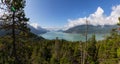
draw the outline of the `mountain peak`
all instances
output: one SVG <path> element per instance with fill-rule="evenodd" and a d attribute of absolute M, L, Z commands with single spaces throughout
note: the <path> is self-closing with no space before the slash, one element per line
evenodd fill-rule
<path fill-rule="evenodd" d="M 36 29 L 40 28 L 40 24 L 39 26 L 38 23 L 30 23 L 30 25 Z"/>

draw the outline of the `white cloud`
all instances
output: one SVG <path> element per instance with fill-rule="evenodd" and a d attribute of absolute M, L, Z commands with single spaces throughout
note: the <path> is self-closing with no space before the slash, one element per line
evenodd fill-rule
<path fill-rule="evenodd" d="M 41 27 L 38 23 L 34 22 L 35 23 L 31 22 L 28 22 L 29 26 L 30 25 L 36 29 L 42 28 L 50 31 L 55 31 L 63 29 L 64 28 L 58 27 Z"/>
<path fill-rule="evenodd" d="M 2 3 L 0 0 L 0 17 L 3 16 L 4 13 L 6 13 L 5 8 L 6 10 L 6 6 L 3 4 Z"/>
<path fill-rule="evenodd" d="M 118 17 L 120 17 L 120 5 L 116 5 L 118 6 L 113 6 L 112 9 L 112 11 L 110 15 L 108 16 L 107 17 L 104 13 L 104 10 L 100 7 L 97 8 L 96 12 L 94 12 L 94 13 L 89 15 L 89 17 L 80 18 L 73 20 L 69 19 L 67 24 L 65 25 L 66 29 L 79 25 L 86 24 L 86 18 L 89 22 L 89 24 L 96 25 L 113 25 L 117 23 L 118 21 Z"/>
<path fill-rule="evenodd" d="M 96 12 L 93 14 L 91 15 L 94 16 L 99 17 L 103 15 L 104 11 L 101 7 L 98 7 Z"/>
<path fill-rule="evenodd" d="M 36 29 L 37 29 L 41 26 L 37 23 L 27 23 L 29 24 L 35 28 Z"/>

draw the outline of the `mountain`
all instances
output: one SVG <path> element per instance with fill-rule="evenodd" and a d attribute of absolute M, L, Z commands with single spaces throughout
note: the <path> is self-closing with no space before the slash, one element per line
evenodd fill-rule
<path fill-rule="evenodd" d="M 32 26 L 28 24 L 29 29 L 30 27 L 31 32 L 37 35 L 38 34 L 43 34 L 49 31 L 38 26 L 39 27 L 35 28 Z M 7 31 L 3 29 L 1 30 L 0 31 L 0 36 L 4 35 L 11 32 L 10 30 L 8 31 Z"/>
<path fill-rule="evenodd" d="M 61 30 L 57 30 L 57 32 L 64 32 L 64 30 L 60 29 Z"/>
<path fill-rule="evenodd" d="M 43 34 L 47 32 L 49 31 L 45 29 L 44 29 L 39 26 L 36 28 L 32 27 L 34 26 L 29 25 L 28 26 L 31 30 L 32 33 L 37 34 Z"/>
<path fill-rule="evenodd" d="M 117 27 L 117 25 L 98 25 L 96 26 L 92 25 L 88 25 L 88 33 L 109 33 L 112 29 Z M 69 29 L 64 31 L 66 33 L 85 33 L 86 29 L 86 25 L 80 25 L 70 28 Z"/>

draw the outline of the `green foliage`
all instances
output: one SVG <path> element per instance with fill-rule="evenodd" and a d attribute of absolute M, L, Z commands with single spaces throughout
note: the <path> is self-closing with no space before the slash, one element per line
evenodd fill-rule
<path fill-rule="evenodd" d="M 27 32 L 28 34 L 30 30 L 27 26 L 27 22 L 29 21 L 29 18 L 26 18 L 26 16 L 24 12 L 24 8 L 25 6 L 26 0 L 3 0 L 3 5 L 5 3 L 3 10 L 6 9 L 6 10 L 2 16 L 1 15 L 0 21 L 1 19 L 0 28 L 8 31 L 10 36 L 12 32 L 10 31 L 13 29 L 15 29 L 16 34 L 20 36 L 22 35 L 23 36 L 27 36 Z M 13 20 L 14 18 L 14 22 Z M 14 28 L 13 26 L 14 24 Z"/>
<path fill-rule="evenodd" d="M 9 31 L 8 32 L 8 34 L 5 34 L 10 37 L 3 36 L 7 39 L 11 39 L 13 41 L 9 41 L 9 40 L 6 42 L 4 42 L 4 45 L 7 46 L 4 50 L 2 50 L 3 52 L 7 50 L 11 50 L 4 55 L 4 56 L 9 58 L 5 58 L 8 60 L 4 60 L 3 64 L 6 62 L 4 61 L 11 62 L 13 64 L 13 63 L 16 64 L 26 64 L 27 62 L 28 60 L 29 62 L 29 55 L 32 54 L 27 51 L 32 51 L 27 47 L 31 47 L 29 46 L 24 45 L 27 41 L 23 39 L 29 38 L 25 36 L 28 36 L 29 32 L 29 28 L 27 28 L 27 23 L 29 19 L 27 18 L 26 17 L 24 12 L 25 2 L 27 1 L 23 0 L 3 0 L 1 4 L 4 4 L 4 7 L 2 9 L 4 10 L 5 8 L 5 11 L 3 15 L 1 16 L 0 21 L 1 21 L 0 26 L 1 29 Z M 22 56 L 23 56 L 22 59 L 21 56 Z M 24 60 L 23 57 L 24 57 L 25 57 Z M 8 46 L 9 43 L 9 48 Z"/>
<path fill-rule="evenodd" d="M 120 17 L 118 18 L 119 22 L 118 21 L 117 25 L 120 26 Z"/>
<path fill-rule="evenodd" d="M 120 35 L 119 35 L 117 30 L 115 29 L 113 29 L 108 37 L 106 37 L 106 39 L 100 41 L 96 41 L 96 36 L 94 35 L 91 37 L 87 43 L 87 47 L 85 49 L 85 42 L 72 42 L 64 40 L 59 40 L 58 38 L 55 40 L 47 40 L 34 34 L 29 32 L 25 34 L 23 31 L 25 30 L 25 29 L 29 31 L 27 28 L 26 23 L 28 20 L 25 16 L 23 8 L 24 8 L 25 4 L 25 0 L 12 0 L 11 5 L 9 0 L 8 0 L 5 2 L 9 5 L 15 6 L 14 7 L 17 14 L 15 15 L 16 23 L 15 28 L 18 35 L 17 37 L 16 35 L 16 54 L 18 58 L 17 60 L 19 61 L 15 62 L 15 58 L 13 54 L 14 52 L 13 47 L 11 35 L 0 36 L 0 64 L 81 64 L 81 60 L 84 60 L 80 57 L 83 57 L 82 53 L 84 49 L 85 51 L 86 57 L 85 59 L 86 63 L 91 64 L 118 64 L 120 57 Z M 5 29 L 11 29 L 11 23 L 12 19 L 11 18 L 9 18 L 13 16 L 8 14 L 3 16 L 7 17 L 5 19 L 1 19 L 5 21 L 5 25 L 2 26 L 4 30 Z M 8 23 L 10 22 L 10 24 Z M 119 19 L 120 21 L 120 18 Z"/>
<path fill-rule="evenodd" d="M 80 46 L 84 46 L 84 42 L 78 43 L 80 42 L 73 42 L 62 40 L 56 39 L 58 40 L 47 40 L 40 38 L 39 38 L 33 34 L 29 34 L 32 35 L 28 38 L 27 39 L 23 38 L 18 38 L 17 41 L 16 45 L 17 47 L 17 55 L 19 58 L 19 63 L 24 64 L 81 64 L 81 54 L 82 50 Z M 110 39 L 108 39 L 100 41 L 96 41 L 95 36 L 94 34 L 89 40 L 88 43 L 87 50 L 86 48 L 87 54 L 87 60 L 86 58 L 87 63 L 92 64 L 117 64 L 119 60 L 120 56 L 120 43 L 119 45 L 120 40 L 119 35 L 116 35 L 116 38 L 115 36 Z M 14 57 L 12 57 L 12 38 L 9 36 L 2 36 L 4 37 L 0 37 L 0 63 L 3 63 L 10 64 L 14 63 Z M 110 35 L 109 37 L 111 37 Z M 37 39 L 34 39 L 35 38 Z"/>
<path fill-rule="evenodd" d="M 118 48 L 117 51 L 117 56 L 120 57 L 120 48 Z"/>
<path fill-rule="evenodd" d="M 90 38 L 89 43 L 87 49 L 88 58 L 87 58 L 89 63 L 92 64 L 98 64 L 98 60 L 97 56 L 98 56 L 97 50 L 98 50 L 96 46 L 97 40 L 96 42 L 95 35 L 94 35 Z"/>

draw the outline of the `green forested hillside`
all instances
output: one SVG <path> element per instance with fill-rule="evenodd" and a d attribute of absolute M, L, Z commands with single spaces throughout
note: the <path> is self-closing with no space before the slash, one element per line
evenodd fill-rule
<path fill-rule="evenodd" d="M 62 40 L 57 40 L 59 39 L 53 40 L 47 40 L 39 38 L 42 40 L 36 39 L 36 40 L 32 38 L 25 38 L 27 39 L 22 38 L 17 39 L 16 46 L 17 51 L 16 49 L 18 59 L 18 63 L 23 64 L 81 64 L 81 61 L 84 59 L 80 58 L 85 54 L 83 54 L 83 50 L 87 51 L 86 52 L 86 57 L 85 59 L 86 63 L 84 64 L 114 64 L 118 64 L 120 56 L 120 35 L 116 35 L 107 37 L 106 39 L 101 41 L 97 41 L 96 42 L 95 37 L 93 34 L 93 38 L 92 36 L 87 43 L 87 47 L 85 49 L 85 42 L 73 42 Z M 12 39 L 8 36 L 3 36 L 5 37 L 0 37 L 0 63 L 3 64 L 13 64 L 15 60 L 14 56 L 11 54 L 13 54 L 12 45 Z"/>
<path fill-rule="evenodd" d="M 7 12 L 8 13 L 4 13 L 4 14 L 0 19 L 0 27 L 1 31 L 3 29 L 7 31 L 11 30 L 9 31 L 11 32 L 0 37 L 0 64 L 116 64 L 120 63 L 120 34 L 118 30 L 115 29 L 117 28 L 113 28 L 110 34 L 110 36 L 107 36 L 106 39 L 100 41 L 96 41 L 96 37 L 94 33 L 93 36 L 85 42 L 80 41 L 76 42 L 73 42 L 64 40 L 60 40 L 57 36 L 55 40 L 47 40 L 34 34 L 29 31 L 31 30 L 27 27 L 27 23 L 29 20 L 30 19 L 25 17 L 24 8 L 26 0 L 1 0 L 2 2 L 0 3 L 6 6 L 4 7 Z M 120 25 L 120 23 L 117 24 Z M 119 19 L 120 21 L 120 18 Z"/>

